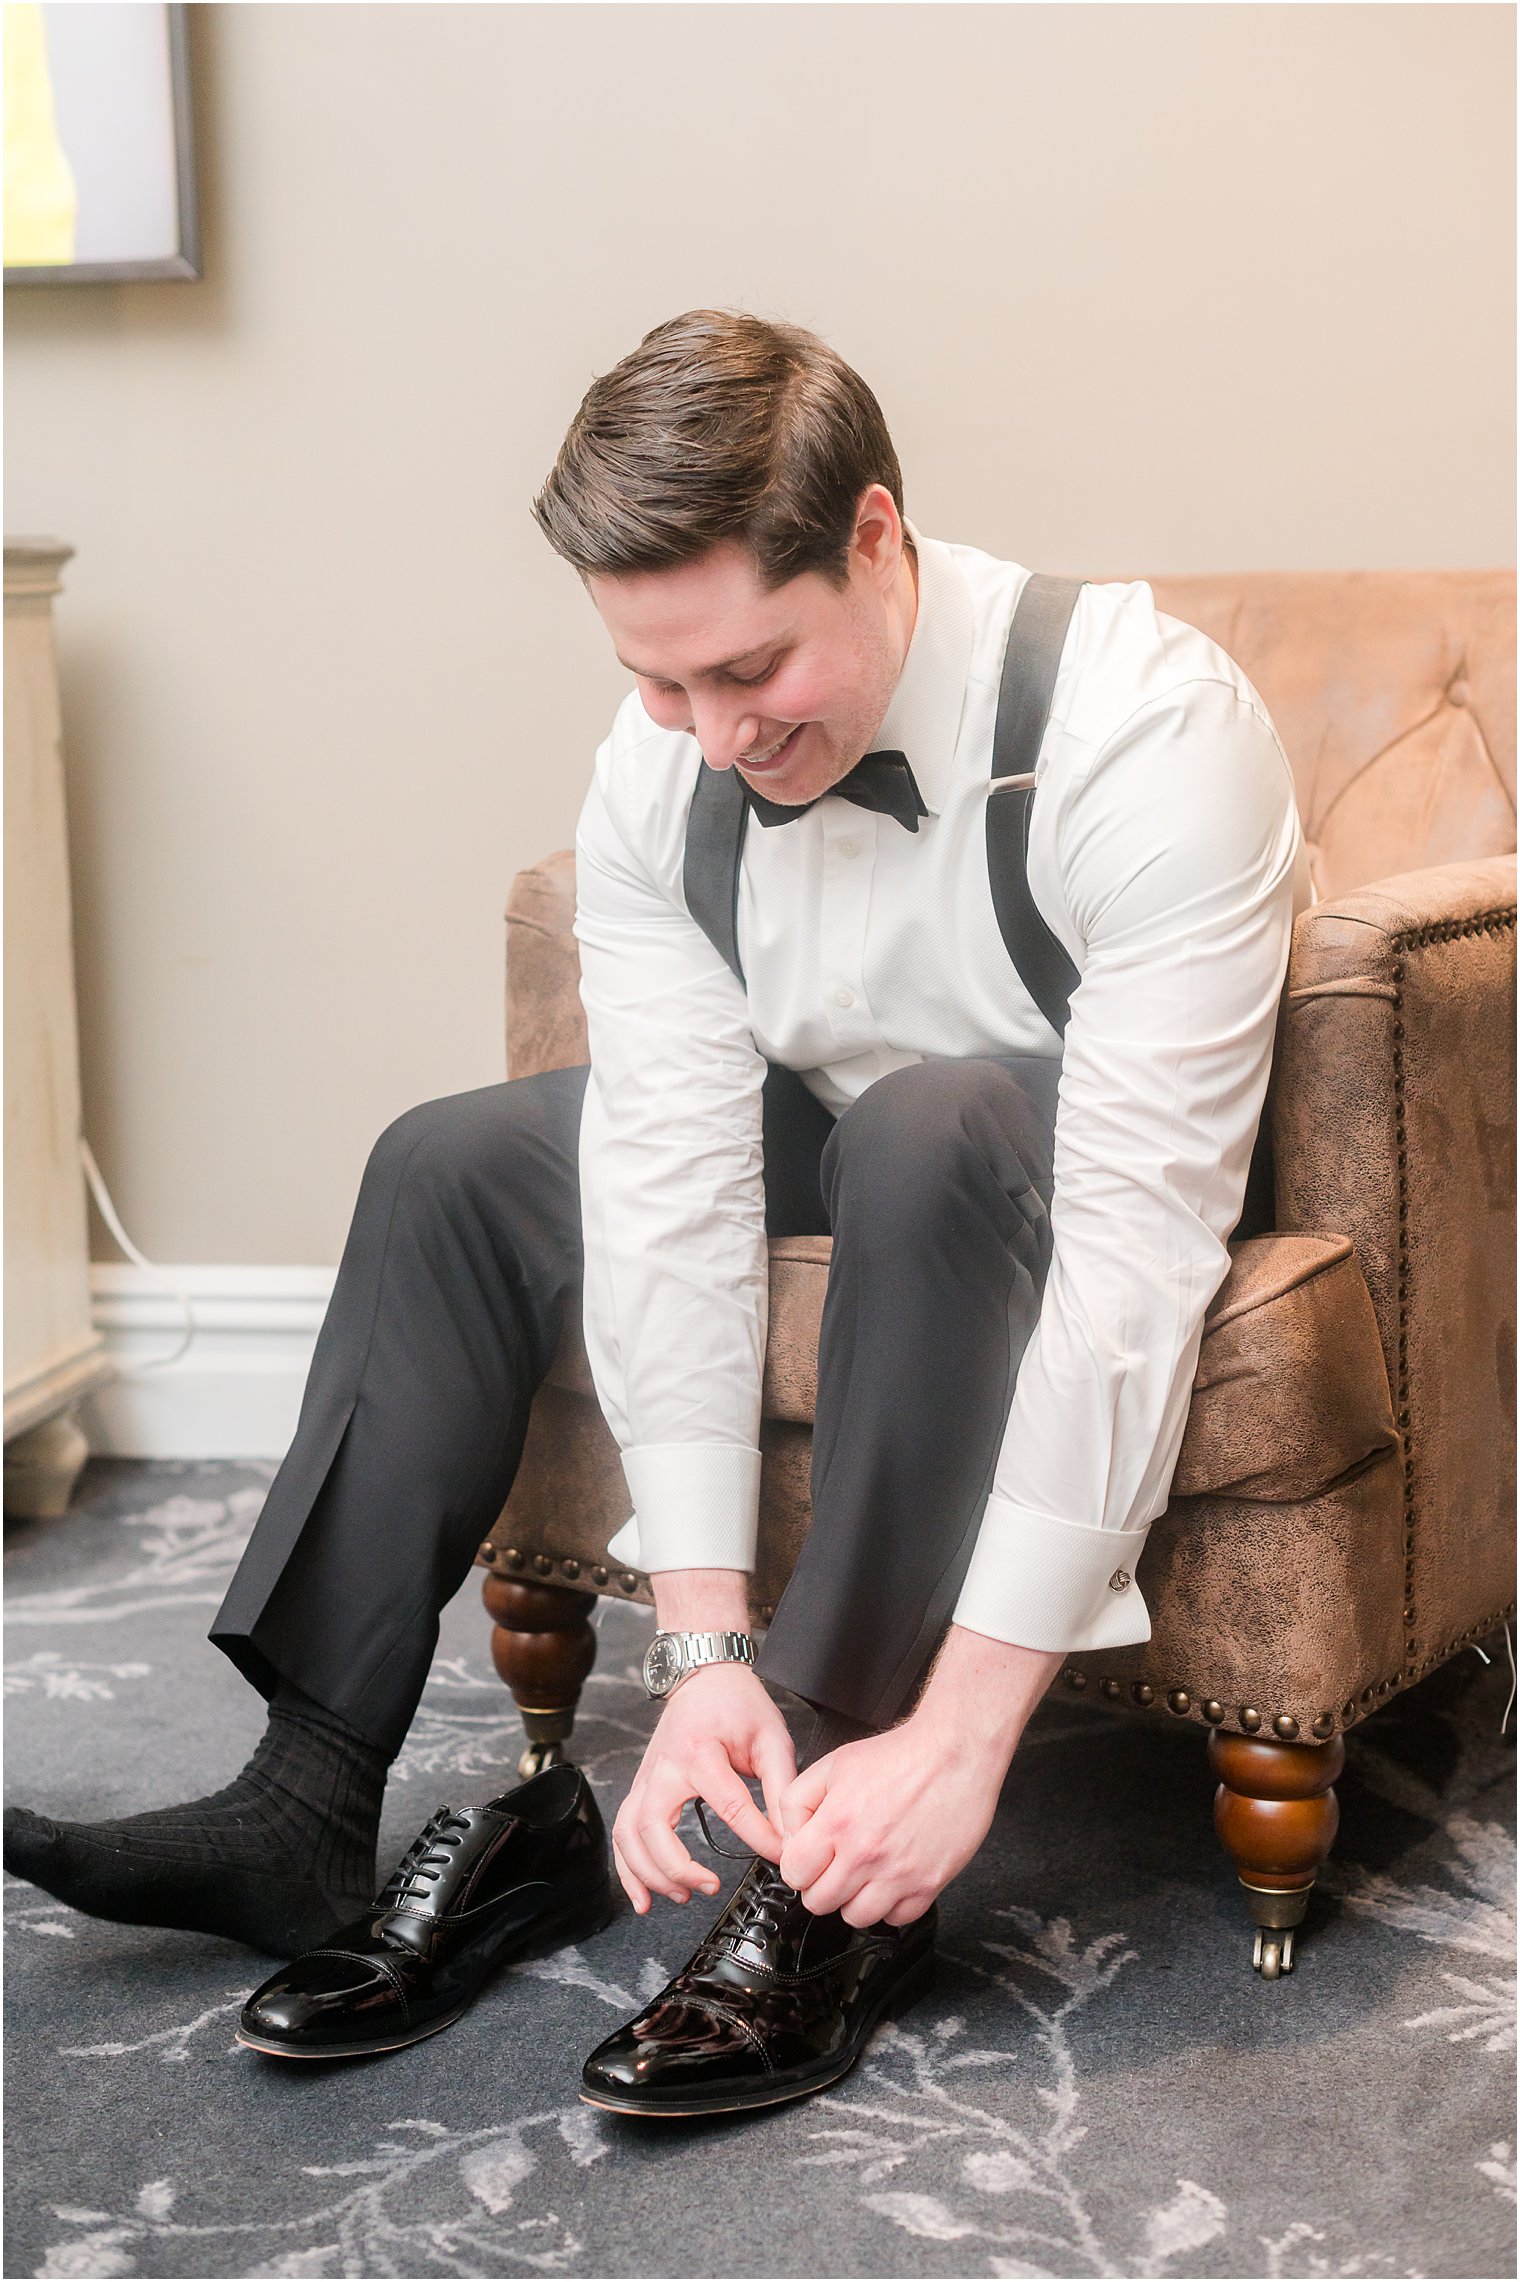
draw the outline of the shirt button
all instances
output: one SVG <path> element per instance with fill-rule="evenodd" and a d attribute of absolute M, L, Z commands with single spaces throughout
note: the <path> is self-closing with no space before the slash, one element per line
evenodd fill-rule
<path fill-rule="evenodd" d="M 1109 1589 L 1115 1592 L 1122 1592 L 1128 1589 L 1132 1581 L 1129 1573 L 1122 1569 L 1117 1569 L 1108 1580 Z"/>
<path fill-rule="evenodd" d="M 834 1003 L 844 1010 L 854 1005 L 854 993 L 850 988 L 842 986 L 834 992 Z"/>
<path fill-rule="evenodd" d="M 838 852 L 843 858 L 850 859 L 858 854 L 858 845 L 855 841 L 846 839 L 838 842 Z"/>

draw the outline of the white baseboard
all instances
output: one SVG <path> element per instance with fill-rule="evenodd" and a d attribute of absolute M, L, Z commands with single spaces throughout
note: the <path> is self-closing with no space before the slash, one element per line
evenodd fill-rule
<path fill-rule="evenodd" d="M 128 1457 L 194 1459 L 279 1459 L 292 1438 L 314 1345 L 334 1282 L 334 1269 L 291 1266 L 170 1266 L 155 1274 L 130 1265 L 95 1265 L 90 1268 L 93 1319 L 118 1374 L 80 1405 L 80 1423 L 95 1454 Z M 184 1312 L 165 1284 L 177 1285 L 190 1302 L 197 1331 L 185 1353 L 164 1369 L 144 1370 L 142 1365 L 172 1353 L 184 1332 Z"/>

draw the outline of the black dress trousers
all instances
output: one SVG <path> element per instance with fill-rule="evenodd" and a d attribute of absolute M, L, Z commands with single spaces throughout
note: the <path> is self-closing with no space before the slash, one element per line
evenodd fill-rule
<path fill-rule="evenodd" d="M 900 1714 L 950 1618 L 966 1575 L 1002 1444 L 1020 1364 L 1036 1325 L 1051 1254 L 1050 1216 L 1058 1063 L 1035 1057 L 927 1061 L 881 1078 L 841 1116 L 823 1151 L 822 1174 L 834 1245 L 822 1322 L 812 1461 L 812 1525 L 759 1657 L 761 1673 L 819 1705 L 878 1727 Z"/>
<path fill-rule="evenodd" d="M 366 1170 L 292 1443 L 210 1635 L 265 1695 L 283 1676 L 392 1753 L 403 1741 L 436 1648 L 437 1621 L 507 1496 L 520 1458 L 533 1394 L 550 1365 L 581 1270 L 577 1148 L 585 1069 L 541 1074 L 426 1104 L 402 1116 L 379 1140 Z M 918 1064 L 880 1080 L 835 1123 L 792 1072 L 773 1068 L 766 1082 L 763 1125 L 768 1233 L 834 1235 L 821 1345 L 810 1537 L 762 1652 L 761 1671 L 814 1702 L 880 1724 L 900 1711 L 953 1608 L 971 1553 L 1049 1259 L 1051 1157 L 1058 1064 L 1015 1057 Z"/>

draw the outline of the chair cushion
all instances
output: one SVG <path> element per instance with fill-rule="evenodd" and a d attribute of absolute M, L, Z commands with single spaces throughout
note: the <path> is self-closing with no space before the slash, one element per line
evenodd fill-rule
<path fill-rule="evenodd" d="M 1349 1240 L 1340 1236 L 1271 1234 L 1236 1245 L 1230 1270 L 1206 1317 L 1194 1393 L 1173 1486 L 1175 1496 L 1221 1495 L 1283 1504 L 1308 1499 L 1397 1440 L 1384 1361 L 1372 1302 Z"/>

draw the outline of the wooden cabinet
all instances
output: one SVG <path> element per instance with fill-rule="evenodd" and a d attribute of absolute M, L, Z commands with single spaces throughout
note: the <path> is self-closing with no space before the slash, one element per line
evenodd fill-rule
<path fill-rule="evenodd" d="M 90 1310 L 86 1201 L 79 1154 L 80 1108 L 76 1013 L 60 715 L 51 605 L 71 549 L 58 541 L 21 539 L 5 542 L 5 743 L 4 1414 L 6 1510 L 31 1516 L 63 1512 L 87 1449 L 71 1415 L 73 1403 L 110 1374 Z"/>

